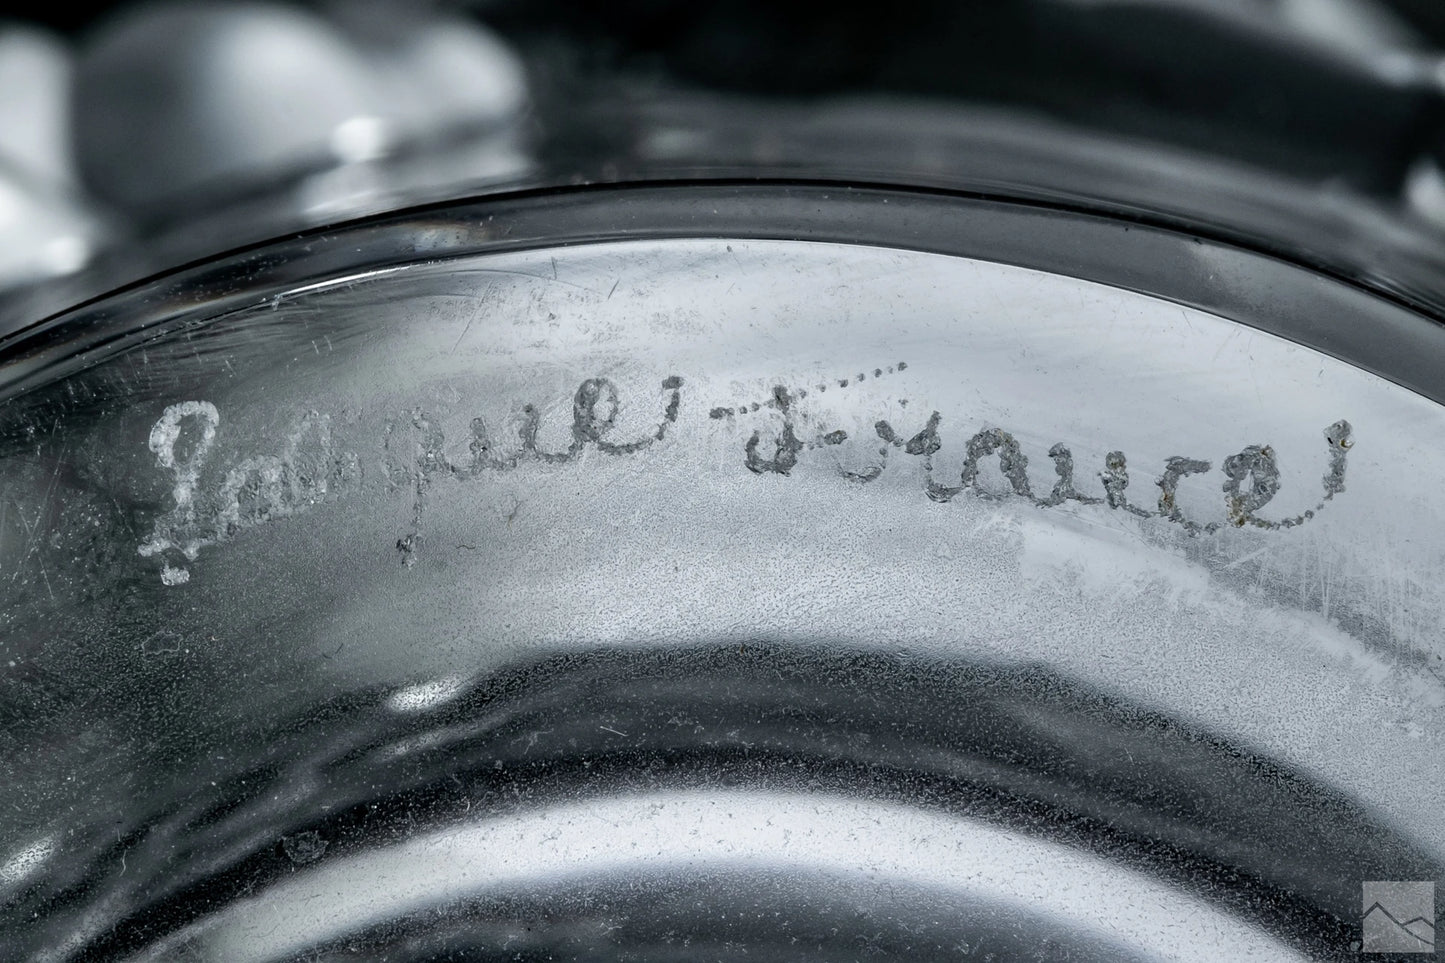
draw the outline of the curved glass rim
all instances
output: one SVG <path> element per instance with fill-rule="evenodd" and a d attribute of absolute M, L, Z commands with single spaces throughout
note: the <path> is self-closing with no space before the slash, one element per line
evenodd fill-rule
<path fill-rule="evenodd" d="M 709 238 L 826 241 L 943 254 L 1026 267 L 1106 284 L 1190 306 L 1272 333 L 1369 371 L 1436 402 L 1445 403 L 1445 329 L 1437 319 L 1360 282 L 1218 238 L 1114 215 L 1028 200 L 914 187 L 854 185 L 824 181 L 706 180 L 629 183 L 514 191 L 411 208 L 264 242 L 137 281 L 0 338 L 0 405 L 45 382 L 82 370 L 175 327 L 198 324 L 283 294 L 430 263 L 491 253 L 634 239 Z"/>

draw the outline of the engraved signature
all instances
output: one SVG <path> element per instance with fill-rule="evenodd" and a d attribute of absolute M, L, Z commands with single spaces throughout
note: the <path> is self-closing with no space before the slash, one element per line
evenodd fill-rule
<path fill-rule="evenodd" d="M 500 454 L 485 421 L 479 417 L 470 422 L 469 463 L 454 466 L 444 451 L 445 439 L 443 429 L 418 408 L 408 420 L 418 435 L 398 464 L 398 449 L 407 447 L 395 442 L 396 423 L 388 425 L 386 473 L 392 488 L 411 487 L 414 499 L 411 530 L 395 544 L 406 566 L 414 565 L 419 548 L 428 490 L 438 477 L 473 478 L 485 472 L 509 472 L 529 461 L 560 465 L 577 459 L 589 445 L 606 456 L 634 455 L 663 440 L 677 420 L 681 404 L 682 378 L 674 375 L 662 380 L 661 388 L 670 393 L 657 428 L 642 437 L 621 443 L 604 438 L 614 428 L 621 408 L 617 386 L 608 378 L 597 377 L 584 380 L 573 395 L 571 441 L 564 451 L 546 451 L 539 446 L 538 437 L 541 427 L 541 412 L 533 403 L 523 406 L 516 450 Z"/>
<path fill-rule="evenodd" d="M 1201 522 L 1186 517 L 1175 499 L 1181 478 L 1213 470 L 1209 461 L 1183 456 L 1170 456 L 1155 484 L 1160 490 L 1155 511 L 1132 503 L 1127 494 L 1130 478 L 1126 455 L 1121 451 L 1110 451 L 1098 476 L 1103 488 L 1102 498 L 1081 494 L 1074 485 L 1074 455 L 1061 441 L 1047 450 L 1057 478 L 1048 496 L 1035 495 L 1027 471 L 1029 460 L 1012 433 L 994 426 L 979 430 L 964 443 L 965 458 L 957 484 L 940 482 L 934 478 L 934 455 L 945 446 L 939 430 L 943 415 L 934 410 L 921 430 L 906 439 L 886 419 L 875 422 L 874 433 L 882 443 L 877 450 L 878 462 L 862 470 L 837 469 L 848 480 L 865 485 L 881 478 L 894 451 L 921 458 L 926 480 L 925 491 L 930 499 L 945 503 L 966 492 L 989 499 L 1019 496 L 1041 507 L 1053 507 L 1068 501 L 1099 504 L 1143 518 L 1158 517 L 1179 525 L 1191 535 L 1210 535 L 1226 525 L 1274 530 L 1294 527 L 1308 521 L 1344 488 L 1348 451 L 1353 445 L 1351 424 L 1342 419 L 1323 430 L 1330 460 L 1323 482 L 1323 496 L 1316 506 L 1292 517 L 1272 521 L 1257 514 L 1281 489 L 1277 456 L 1270 445 L 1251 445 L 1223 460 L 1224 478 L 1222 486 L 1227 522 Z M 772 451 L 768 458 L 759 453 L 765 447 L 760 430 L 753 431 L 744 446 L 744 465 L 755 473 L 788 475 L 797 464 L 801 451 L 841 444 L 849 438 L 845 431 L 818 432 L 812 442 L 802 441 L 795 397 L 782 385 L 774 387 L 772 400 L 758 407 L 737 409 L 740 414 L 767 408 L 780 412 L 784 424 L 770 443 Z M 994 456 L 1010 491 L 1000 492 L 982 486 L 979 477 L 981 462 Z M 733 410 L 714 408 L 713 417 L 729 417 Z"/>
<path fill-rule="evenodd" d="M 194 562 L 202 548 L 227 540 L 241 530 L 257 526 L 273 518 L 293 515 L 355 484 L 360 471 L 354 454 L 333 452 L 329 416 L 308 411 L 289 432 L 280 454 L 249 457 L 229 468 L 216 491 L 202 493 L 199 480 L 215 442 L 220 416 L 215 405 L 206 401 L 189 401 L 169 406 L 151 429 L 148 445 L 157 458 L 158 467 L 173 474 L 173 508 L 156 520 L 151 537 L 138 548 L 142 557 L 161 557 L 161 580 L 168 585 L 184 584 L 191 576 L 184 562 Z M 201 433 L 184 454 L 177 454 L 183 428 L 189 420 Z"/>
<path fill-rule="evenodd" d="M 934 456 L 944 448 L 941 413 L 935 410 L 911 436 L 882 419 L 873 424 L 877 457 L 863 469 L 835 468 L 848 481 L 867 485 L 880 478 L 897 455 L 921 458 L 927 497 L 944 504 L 966 493 L 985 499 L 1022 498 L 1043 509 L 1074 501 L 1177 524 L 1191 536 L 1208 535 L 1228 526 L 1278 530 L 1304 524 L 1345 488 L 1346 455 L 1353 444 L 1351 425 L 1342 419 L 1323 430 L 1330 459 L 1318 505 L 1298 515 L 1273 521 L 1258 514 L 1282 488 L 1277 456 L 1270 445 L 1250 445 L 1222 461 L 1225 520 L 1203 522 L 1187 517 L 1176 500 L 1181 479 L 1213 471 L 1211 461 L 1171 455 L 1154 483 L 1160 491 L 1154 507 L 1143 507 L 1129 499 L 1130 469 L 1123 451 L 1109 451 L 1098 474 L 1102 493 L 1087 495 L 1076 488 L 1074 455 L 1062 441 L 1047 450 L 1056 478 L 1047 495 L 1035 494 L 1028 472 L 1029 459 L 1012 433 L 998 426 L 979 429 L 963 443 L 964 464 L 956 480 L 936 478 Z M 226 469 L 218 484 L 203 492 L 200 477 L 214 446 L 221 417 L 214 403 L 188 401 L 168 406 L 150 431 L 148 444 L 162 470 L 172 475 L 172 509 L 157 518 L 151 536 L 139 548 L 140 556 L 161 558 L 161 580 L 168 585 L 185 584 L 200 550 L 270 520 L 295 514 L 359 486 L 362 466 L 355 453 L 334 450 L 329 416 L 310 410 L 297 421 L 278 454 L 249 457 Z M 602 376 L 585 379 L 573 394 L 569 444 L 562 450 L 548 450 L 541 445 L 542 410 L 533 403 L 523 405 L 513 444 L 501 446 L 480 416 L 470 421 L 466 458 L 455 464 L 446 452 L 443 428 L 420 408 L 386 425 L 382 475 L 391 490 L 410 489 L 413 500 L 411 525 L 395 545 L 406 566 L 416 563 L 430 487 L 442 478 L 473 479 L 486 473 L 514 471 L 529 463 L 561 465 L 578 460 L 588 448 L 612 457 L 636 455 L 663 441 L 678 421 L 684 379 L 674 375 L 660 381 L 666 399 L 656 427 L 630 440 L 613 440 L 621 405 L 617 384 Z M 849 433 L 806 426 L 793 392 L 778 384 L 766 402 L 710 409 L 710 418 L 731 420 L 767 409 L 781 415 L 782 426 L 765 442 L 763 430 L 753 430 L 742 446 L 742 465 L 756 475 L 790 475 L 805 452 L 845 444 Z M 1008 489 L 998 491 L 981 482 L 981 465 L 995 457 Z M 188 443 L 182 446 L 183 429 L 189 425 Z M 887 373 L 908 368 L 901 362 Z"/>

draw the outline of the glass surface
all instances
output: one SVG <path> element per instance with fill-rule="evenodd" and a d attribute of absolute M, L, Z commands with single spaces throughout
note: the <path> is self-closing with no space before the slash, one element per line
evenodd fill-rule
<path fill-rule="evenodd" d="M 123 292 L 9 340 L 0 420 L 0 774 L 0 927 L 19 960 L 633 959 L 1346 959 L 1358 952 L 1361 881 L 1439 879 L 1445 847 L 1439 756 L 1445 685 L 1439 369 L 1441 331 L 1425 318 L 1279 260 L 1125 223 L 918 195 L 675 188 L 691 217 L 622 190 L 559 203 L 545 196 L 438 209 L 261 249 Z"/>

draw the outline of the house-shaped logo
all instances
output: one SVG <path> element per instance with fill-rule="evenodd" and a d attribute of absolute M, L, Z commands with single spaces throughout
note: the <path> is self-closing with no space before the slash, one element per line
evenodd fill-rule
<path fill-rule="evenodd" d="M 1412 953 L 1433 954 L 1435 950 L 1434 882 L 1425 881 L 1366 881 L 1362 883 L 1363 906 L 1361 951 L 1365 953 Z"/>

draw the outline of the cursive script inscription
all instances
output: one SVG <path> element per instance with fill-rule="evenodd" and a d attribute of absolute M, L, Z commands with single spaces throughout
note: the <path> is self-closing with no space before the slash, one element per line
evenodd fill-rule
<path fill-rule="evenodd" d="M 1058 478 L 1048 496 L 1035 495 L 1027 470 L 1030 461 L 1013 435 L 1002 428 L 990 427 L 977 431 L 964 444 L 965 460 L 956 484 L 934 478 L 934 455 L 945 446 L 939 430 L 943 415 L 934 410 L 924 427 L 907 440 L 886 421 L 877 421 L 873 431 L 883 444 L 877 449 L 880 461 L 863 469 L 838 469 L 843 478 L 865 485 L 882 477 L 891 451 L 896 450 L 922 458 L 926 495 L 933 501 L 945 503 L 966 492 L 983 499 L 1021 498 L 1041 507 L 1053 507 L 1071 500 L 1087 504 L 1099 504 L 1142 518 L 1158 517 L 1181 526 L 1190 535 L 1212 534 L 1225 525 L 1271 530 L 1289 528 L 1308 521 L 1344 488 L 1348 451 L 1353 445 L 1351 424 L 1341 419 L 1323 431 L 1330 458 L 1319 504 L 1293 517 L 1270 521 L 1257 513 L 1280 491 L 1281 481 L 1275 453 L 1269 445 L 1251 445 L 1223 461 L 1226 522 L 1200 522 L 1187 517 L 1175 500 L 1181 478 L 1212 471 L 1209 461 L 1183 456 L 1169 456 L 1155 485 L 1160 489 L 1156 510 L 1136 504 L 1129 498 L 1130 472 L 1125 452 L 1110 451 L 1098 476 L 1103 489 L 1102 498 L 1081 494 L 1074 485 L 1074 455 L 1061 441 L 1047 450 Z M 773 391 L 774 401 L 762 406 L 781 412 L 784 424 L 772 442 L 773 457 L 763 459 L 758 451 L 767 447 L 760 431 L 754 431 L 744 446 L 744 465 L 756 474 L 790 475 L 804 449 L 839 444 L 848 437 L 845 431 L 816 432 L 817 441 L 808 445 L 800 439 L 810 434 L 801 428 L 793 400 L 786 388 L 778 385 Z M 981 463 L 994 457 L 1010 490 L 1000 492 L 984 487 L 979 478 Z"/>
<path fill-rule="evenodd" d="M 141 557 L 159 557 L 162 563 L 161 578 L 167 585 L 184 584 L 191 576 L 186 563 L 195 561 L 201 549 L 232 538 L 237 532 L 273 518 L 296 514 L 356 480 L 358 469 L 355 455 L 333 452 L 329 417 L 310 410 L 297 421 L 279 454 L 250 457 L 228 468 L 219 486 L 210 492 L 201 490 L 201 473 L 212 453 L 221 419 L 215 405 L 205 401 L 187 401 L 167 407 L 150 432 L 149 449 L 156 455 L 158 467 L 173 474 L 172 509 L 156 521 L 150 538 L 138 548 Z M 176 453 L 183 431 L 189 422 L 200 434 L 184 455 Z"/>
<path fill-rule="evenodd" d="M 1097 494 L 1079 490 L 1073 453 L 1062 441 L 1046 450 L 1055 478 L 1046 495 L 1036 491 L 1029 473 L 1030 459 L 1013 433 L 995 425 L 976 430 L 962 442 L 963 465 L 956 477 L 940 477 L 934 457 L 945 448 L 942 413 L 934 410 L 916 431 L 899 431 L 888 420 L 875 421 L 864 466 L 847 468 L 834 458 L 835 469 L 848 481 L 867 485 L 882 477 L 894 457 L 920 458 L 926 497 L 943 504 L 965 495 L 990 500 L 1018 499 L 1046 509 L 1072 502 L 1170 522 L 1192 536 L 1209 535 L 1227 526 L 1277 530 L 1304 524 L 1345 488 L 1346 459 L 1353 443 L 1350 423 L 1340 419 L 1323 431 L 1330 460 L 1317 506 L 1292 517 L 1271 520 L 1260 513 L 1283 487 L 1277 454 L 1268 444 L 1250 445 L 1222 460 L 1224 520 L 1202 521 L 1188 517 L 1176 499 L 1182 479 L 1214 471 L 1211 461 L 1178 455 L 1168 457 L 1154 482 L 1158 497 L 1150 506 L 1131 487 L 1131 467 L 1123 450 L 1108 451 L 1097 474 Z M 159 517 L 138 554 L 160 559 L 163 583 L 185 584 L 200 550 L 271 519 L 293 515 L 360 483 L 361 465 L 355 454 L 334 450 L 329 417 L 311 410 L 299 418 L 277 454 L 252 456 L 208 472 L 210 487 L 201 484 L 217 441 L 221 416 L 210 401 L 188 401 L 168 406 L 150 431 L 148 445 L 160 469 L 171 475 L 171 508 Z M 441 478 L 466 479 L 515 471 L 527 464 L 560 465 L 578 461 L 588 449 L 612 457 L 637 455 L 664 440 L 679 420 L 684 379 L 674 375 L 660 381 L 665 400 L 655 427 L 634 438 L 615 438 L 622 404 L 617 385 L 603 376 L 584 379 L 572 395 L 570 437 L 564 447 L 552 449 L 541 442 L 543 410 L 531 402 L 521 406 L 512 442 L 498 441 L 482 417 L 470 420 L 464 458 L 449 457 L 442 426 L 421 408 L 386 425 L 382 478 L 392 490 L 408 489 L 413 497 L 409 529 L 395 544 L 405 566 L 414 565 L 421 547 L 424 516 L 431 487 Z M 791 476 L 810 451 L 843 446 L 850 434 L 812 424 L 797 403 L 808 394 L 778 385 L 766 401 L 711 409 L 709 417 L 729 421 L 767 409 L 781 417 L 781 428 L 751 431 L 742 446 L 742 465 L 756 476 Z M 994 458 L 1005 485 L 1001 488 L 984 485 L 982 467 Z M 842 389 L 867 377 L 867 372 L 837 382 Z M 885 377 L 884 368 L 875 368 L 873 378 Z M 901 361 L 886 373 L 907 369 Z"/>
<path fill-rule="evenodd" d="M 414 565 L 421 546 L 423 520 L 429 487 L 440 477 L 473 478 L 484 473 L 509 472 L 530 461 L 560 465 L 578 459 L 589 446 L 607 456 L 635 455 L 665 438 L 670 426 L 676 423 L 681 403 L 682 378 L 669 375 L 660 385 L 669 395 L 657 428 L 641 437 L 626 441 L 609 440 L 621 409 L 618 389 L 611 380 L 599 377 L 584 380 L 573 395 L 571 441 L 564 451 L 547 451 L 538 442 L 542 415 L 535 404 L 524 404 L 515 450 L 499 451 L 483 418 L 474 418 L 470 424 L 469 463 L 453 465 L 446 454 L 444 430 L 419 409 L 413 412 L 409 421 L 416 434 L 409 453 L 396 439 L 397 425 L 389 425 L 386 447 L 388 453 L 387 476 L 394 487 L 411 487 L 413 494 L 412 528 L 395 543 L 405 565 Z M 399 464 L 396 456 L 400 448 L 403 457 Z"/>

